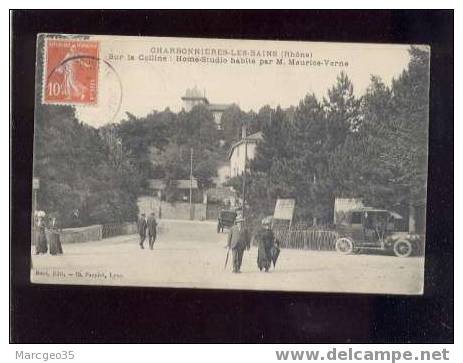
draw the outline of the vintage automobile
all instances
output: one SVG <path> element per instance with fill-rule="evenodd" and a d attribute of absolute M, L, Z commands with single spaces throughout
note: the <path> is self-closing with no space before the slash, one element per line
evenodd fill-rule
<path fill-rule="evenodd" d="M 225 227 L 226 228 L 231 228 L 234 224 L 237 216 L 237 212 L 230 210 L 223 210 L 219 212 L 217 228 L 217 233 L 223 232 Z"/>
<path fill-rule="evenodd" d="M 358 253 L 361 250 L 375 250 L 392 251 L 397 257 L 408 257 L 413 254 L 421 252 L 422 246 L 422 239 L 419 235 L 406 232 L 400 232 L 394 231 L 395 222 L 402 218 L 399 214 L 387 210 L 365 207 L 349 210 L 336 226 L 336 231 L 338 235 L 335 246 L 337 252 L 344 254 Z"/>

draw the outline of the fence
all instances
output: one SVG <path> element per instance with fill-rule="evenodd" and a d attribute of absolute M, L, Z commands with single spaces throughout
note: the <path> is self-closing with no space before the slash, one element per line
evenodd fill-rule
<path fill-rule="evenodd" d="M 102 225 L 93 225 L 91 226 L 82 227 L 76 228 L 68 228 L 60 230 L 60 239 L 62 243 L 74 243 L 91 241 L 98 240 L 102 238 Z"/>
<path fill-rule="evenodd" d="M 335 243 L 337 236 L 336 231 L 311 228 L 309 229 L 299 229 L 295 230 L 281 229 L 274 229 L 275 238 L 280 242 L 280 247 L 284 248 L 303 249 L 322 251 L 335 250 Z"/>
<path fill-rule="evenodd" d="M 121 235 L 133 234 L 137 233 L 137 227 L 136 223 L 126 222 L 124 223 L 116 223 L 106 224 L 102 225 L 102 238 L 108 238 Z"/>
<path fill-rule="evenodd" d="M 137 233 L 137 227 L 135 222 L 125 222 L 123 223 L 115 223 L 99 225 L 95 225 L 75 228 L 66 228 L 59 231 L 61 242 L 65 244 L 70 243 L 78 243 L 82 242 L 95 241 L 116 236 L 123 235 L 133 234 Z"/>

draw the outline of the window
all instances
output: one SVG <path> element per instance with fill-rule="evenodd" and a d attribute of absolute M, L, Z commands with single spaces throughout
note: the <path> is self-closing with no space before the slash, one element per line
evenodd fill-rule
<path fill-rule="evenodd" d="M 361 212 L 353 212 L 351 216 L 351 224 L 359 224 L 363 223 L 361 221 Z"/>

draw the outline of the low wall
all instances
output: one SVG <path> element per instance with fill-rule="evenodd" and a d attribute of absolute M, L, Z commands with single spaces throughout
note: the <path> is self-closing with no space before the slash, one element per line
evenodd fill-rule
<path fill-rule="evenodd" d="M 60 231 L 60 239 L 62 243 L 73 243 L 100 240 L 102 239 L 102 235 L 103 225 L 92 225 L 92 226 L 73 228 L 64 229 Z"/>
<path fill-rule="evenodd" d="M 107 238 L 115 236 L 132 234 L 136 234 L 137 232 L 137 224 L 134 222 L 127 222 L 123 223 L 118 223 L 104 224 L 102 230 L 102 239 Z"/>
<path fill-rule="evenodd" d="M 138 232 L 137 229 L 137 225 L 135 222 L 132 222 L 128 223 L 124 223 L 122 229 L 124 235 L 130 234 L 134 234 Z"/>
<path fill-rule="evenodd" d="M 137 226 L 135 222 L 127 222 L 125 223 L 115 224 L 95 225 L 83 227 L 62 229 L 60 232 L 60 239 L 62 243 L 77 243 L 82 242 L 95 241 L 121 235 L 137 234 Z"/>

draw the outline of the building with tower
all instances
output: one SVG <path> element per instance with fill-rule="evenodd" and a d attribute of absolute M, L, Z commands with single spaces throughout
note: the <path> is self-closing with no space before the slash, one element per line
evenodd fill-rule
<path fill-rule="evenodd" d="M 233 104 L 218 104 L 210 103 L 206 95 L 205 89 L 202 93 L 196 86 L 193 88 L 188 88 L 185 93 L 185 95 L 181 97 L 185 111 L 188 112 L 195 106 L 200 105 L 204 105 L 210 110 L 213 115 L 214 119 L 218 129 L 221 130 L 222 126 L 221 120 L 223 112 Z"/>

